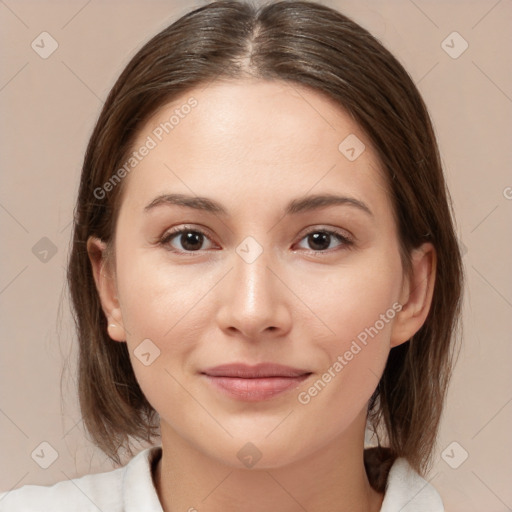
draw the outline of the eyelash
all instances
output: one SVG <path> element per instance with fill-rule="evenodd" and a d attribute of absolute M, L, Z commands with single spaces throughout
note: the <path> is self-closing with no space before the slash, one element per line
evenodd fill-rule
<path fill-rule="evenodd" d="M 349 249 L 355 243 L 351 238 L 336 231 L 328 229 L 316 228 L 304 234 L 300 240 L 301 241 L 310 235 L 316 233 L 321 233 L 336 237 L 341 243 L 339 247 L 334 249 L 320 250 L 307 250 L 305 251 L 316 255 L 331 254 L 338 250 Z M 169 242 L 178 235 L 191 232 L 200 234 L 209 239 L 210 239 L 209 235 L 204 231 L 202 229 L 189 227 L 181 227 L 181 228 L 170 231 L 164 234 L 158 243 L 169 251 L 177 254 L 188 255 L 192 255 L 201 251 L 179 251 L 169 247 Z"/>

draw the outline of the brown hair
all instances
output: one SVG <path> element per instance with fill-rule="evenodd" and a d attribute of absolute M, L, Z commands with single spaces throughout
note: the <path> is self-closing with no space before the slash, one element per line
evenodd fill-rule
<path fill-rule="evenodd" d="M 158 108 L 197 86 L 219 78 L 236 79 L 247 75 L 299 84 L 329 97 L 353 116 L 375 147 L 391 192 L 404 269 L 409 269 L 409 251 L 428 240 L 437 248 L 437 269 L 431 309 L 421 329 L 406 343 L 391 349 L 384 373 L 368 406 L 370 424 L 387 435 L 387 448 L 370 452 L 367 462 L 377 458 L 387 469 L 396 457 L 404 456 L 419 473 L 424 473 L 430 462 L 454 358 L 454 334 L 459 324 L 463 276 L 460 251 L 455 233 L 449 194 L 446 187 L 434 132 L 423 100 L 403 66 L 368 31 L 335 10 L 310 1 L 279 1 L 258 7 L 242 1 L 216 1 L 188 13 L 148 41 L 129 62 L 109 94 L 90 139 L 85 156 L 75 214 L 73 243 L 67 272 L 79 342 L 79 397 L 84 422 L 95 443 L 118 464 L 120 447 L 130 449 L 130 438 L 149 441 L 158 433 L 157 415 L 138 385 L 132 369 L 126 344 L 110 340 L 86 248 L 88 238 L 95 235 L 111 246 L 118 214 L 123 181 L 99 201 L 94 191 L 101 187 L 123 163 L 139 130 Z M 382 493 L 386 480 L 368 469 L 370 483 Z"/>

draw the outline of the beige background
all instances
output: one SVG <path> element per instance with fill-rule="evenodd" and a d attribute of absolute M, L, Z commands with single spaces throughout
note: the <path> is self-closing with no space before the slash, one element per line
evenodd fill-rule
<path fill-rule="evenodd" d="M 0 74 L 1 148 L 0 229 L 1 240 L 0 301 L 2 334 L 0 368 L 0 491 L 30 483 L 45 484 L 113 468 L 84 436 L 74 388 L 76 346 L 64 287 L 71 218 L 85 146 L 104 99 L 118 74 L 145 40 L 202 1 L 46 1 L 0 0 L 1 68 Z M 457 215 L 459 238 L 464 245 L 467 286 L 464 308 L 464 341 L 444 414 L 434 466 L 428 478 L 443 496 L 447 511 L 503 511 L 512 509 L 511 463 L 512 389 L 510 336 L 512 309 L 512 241 L 510 235 L 512 200 L 511 150 L 512 76 L 510 64 L 512 1 L 330 1 L 322 3 L 338 8 L 372 31 L 403 63 L 419 87 L 432 114 Z M 44 60 L 30 45 L 45 30 L 59 43 L 56 51 Z M 42 469 L 30 455 L 43 442 L 49 443 L 59 456 L 48 469 Z M 442 42 L 456 30 L 470 46 L 456 59 L 444 51 Z M 461 51 L 463 40 L 455 38 L 453 43 L 451 52 Z M 63 365 L 70 365 L 62 381 L 64 394 L 59 393 Z M 469 457 L 457 468 L 451 468 L 461 461 L 466 451 Z"/>

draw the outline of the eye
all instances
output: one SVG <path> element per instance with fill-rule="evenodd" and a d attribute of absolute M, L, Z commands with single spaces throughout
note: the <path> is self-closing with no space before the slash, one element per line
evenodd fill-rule
<path fill-rule="evenodd" d="M 182 228 L 167 232 L 160 241 L 159 243 L 169 249 L 175 252 L 196 252 L 200 250 L 205 250 L 202 246 L 205 240 L 209 240 L 208 235 L 202 230 L 195 228 L 182 227 Z M 175 247 L 179 244 L 182 247 Z"/>
<path fill-rule="evenodd" d="M 203 247 L 205 240 L 211 240 L 206 232 L 198 228 L 186 227 L 182 227 L 168 232 L 163 236 L 159 243 L 169 250 L 179 253 L 191 253 L 209 249 Z M 349 236 L 333 230 L 318 228 L 307 233 L 301 240 L 306 240 L 309 246 L 309 250 L 316 253 L 325 252 L 332 248 L 331 243 L 336 240 L 339 242 L 337 247 L 342 249 L 347 248 L 353 245 L 353 241 Z"/>
<path fill-rule="evenodd" d="M 325 229 L 315 229 L 306 234 L 301 240 L 306 240 L 310 249 L 314 252 L 324 252 L 333 247 L 330 247 L 334 239 L 339 241 L 338 247 L 347 248 L 351 246 L 354 242 L 348 236 L 337 231 Z"/>

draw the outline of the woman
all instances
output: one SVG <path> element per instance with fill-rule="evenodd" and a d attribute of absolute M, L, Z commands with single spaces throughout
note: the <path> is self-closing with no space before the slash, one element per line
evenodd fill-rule
<path fill-rule="evenodd" d="M 68 273 L 80 345 L 79 396 L 84 421 L 95 443 L 118 464 L 121 449 L 130 450 L 130 438 L 162 443 L 138 453 L 125 467 L 49 486 L 26 486 L 0 496 L 0 510 L 207 511 L 444 511 L 439 493 L 423 479 L 432 454 L 452 364 L 453 334 L 458 322 L 462 282 L 461 261 L 435 137 L 425 105 L 411 79 L 394 57 L 369 33 L 337 11 L 312 2 L 274 2 L 257 8 L 245 2 L 218 1 L 190 12 L 151 39 L 128 64 L 111 91 L 90 140 L 83 165 Z M 365 431 L 374 433 L 377 446 L 365 449 Z"/>

